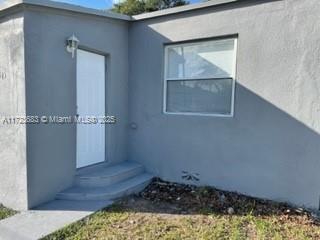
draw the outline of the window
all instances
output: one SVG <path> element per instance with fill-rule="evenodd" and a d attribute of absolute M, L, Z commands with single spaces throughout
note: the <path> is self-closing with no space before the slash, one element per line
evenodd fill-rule
<path fill-rule="evenodd" d="M 237 39 L 233 38 L 198 42 L 181 44 L 169 45 L 165 47 L 165 57 L 164 112 L 171 114 L 202 115 L 223 116 L 233 116 L 233 112 L 235 84 L 236 48 Z"/>

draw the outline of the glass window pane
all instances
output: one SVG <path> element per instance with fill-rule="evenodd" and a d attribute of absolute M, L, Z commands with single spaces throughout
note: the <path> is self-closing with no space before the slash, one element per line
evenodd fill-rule
<path fill-rule="evenodd" d="M 171 46 L 167 47 L 166 76 L 168 78 L 176 78 L 180 79 L 187 78 L 227 78 L 233 76 L 234 66 L 234 43 L 235 39 L 226 39 L 224 40 L 217 40 L 188 44 L 184 44 L 177 46 Z"/>
<path fill-rule="evenodd" d="M 167 81 L 167 112 L 184 113 L 201 113 L 216 114 L 231 115 L 232 87 L 233 79 L 215 79 L 213 80 L 184 80 Z"/>

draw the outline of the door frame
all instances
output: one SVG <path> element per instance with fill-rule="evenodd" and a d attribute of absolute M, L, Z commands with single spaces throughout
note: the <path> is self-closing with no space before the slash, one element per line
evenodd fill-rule
<path fill-rule="evenodd" d="M 105 109 L 104 113 L 106 116 L 109 108 L 109 100 L 108 95 L 109 83 L 108 79 L 110 79 L 110 72 L 108 68 L 109 65 L 110 67 L 110 54 L 93 48 L 88 47 L 84 45 L 80 45 L 79 44 L 78 49 L 103 56 L 105 59 L 105 92 L 104 96 L 105 104 Z M 78 148 L 77 141 L 77 124 L 75 124 L 75 168 L 78 170 L 100 164 L 110 163 L 109 158 L 110 160 L 110 151 L 108 151 L 110 144 L 110 129 L 108 124 L 105 125 L 105 146 L 104 148 L 105 152 L 104 154 L 105 158 L 104 162 L 97 163 L 90 165 L 78 168 L 77 167 L 77 152 Z M 78 105 L 77 96 L 78 96 L 77 89 L 78 80 L 77 79 L 77 65 L 78 57 L 77 59 L 77 54 L 76 52 L 75 63 L 75 105 L 75 115 L 79 114 L 78 113 L 77 110 L 77 103 Z"/>

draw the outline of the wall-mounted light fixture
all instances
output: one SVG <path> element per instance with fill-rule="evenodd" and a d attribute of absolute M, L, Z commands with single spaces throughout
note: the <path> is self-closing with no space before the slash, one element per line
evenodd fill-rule
<path fill-rule="evenodd" d="M 74 34 L 72 36 L 67 39 L 66 43 L 67 51 L 72 54 L 72 58 L 74 58 L 76 50 L 78 49 L 79 43 L 80 42 L 77 37 L 76 38 Z"/>

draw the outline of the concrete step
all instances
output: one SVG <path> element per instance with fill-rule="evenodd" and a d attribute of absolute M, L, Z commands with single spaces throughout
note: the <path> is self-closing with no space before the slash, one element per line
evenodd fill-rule
<path fill-rule="evenodd" d="M 92 188 L 84 187 L 80 187 L 76 186 L 68 189 L 62 192 L 57 194 L 56 199 L 65 200 L 75 200 L 79 201 L 84 200 L 110 200 L 125 196 L 136 193 L 138 193 L 144 189 L 151 181 L 153 177 L 152 174 L 144 173 L 137 176 L 133 177 L 121 182 L 109 186 L 103 187 L 90 187 Z"/>
<path fill-rule="evenodd" d="M 138 175 L 144 172 L 144 167 L 140 164 L 132 162 L 124 162 L 113 166 L 89 169 L 89 170 L 78 173 L 75 179 L 74 185 L 80 187 L 103 187 L 112 185 L 133 177 Z"/>

